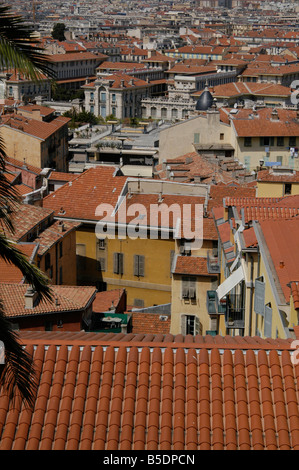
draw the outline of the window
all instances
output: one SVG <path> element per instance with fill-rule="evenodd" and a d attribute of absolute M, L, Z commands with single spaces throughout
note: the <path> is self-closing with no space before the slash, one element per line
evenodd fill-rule
<path fill-rule="evenodd" d="M 144 271 L 145 257 L 142 255 L 134 255 L 134 276 L 140 276 L 144 277 Z"/>
<path fill-rule="evenodd" d="M 270 146 L 274 146 L 274 137 L 260 137 L 260 146 L 266 147 Z"/>
<path fill-rule="evenodd" d="M 224 133 L 220 133 L 220 140 L 224 140 Z"/>
<path fill-rule="evenodd" d="M 115 103 L 116 101 L 116 94 L 114 93 L 112 93 L 112 103 Z"/>
<path fill-rule="evenodd" d="M 255 282 L 254 303 L 254 311 L 258 314 L 264 316 L 265 304 L 265 283 L 260 279 L 256 279 Z"/>
<path fill-rule="evenodd" d="M 186 335 L 192 335 L 194 336 L 202 333 L 202 326 L 199 319 L 196 315 L 182 315 L 181 318 L 181 334 Z"/>
<path fill-rule="evenodd" d="M 63 242 L 60 242 L 59 247 L 59 257 L 61 258 L 63 255 Z"/>
<path fill-rule="evenodd" d="M 250 137 L 245 137 L 244 140 L 244 146 L 247 147 L 251 147 L 252 145 L 252 138 Z"/>
<path fill-rule="evenodd" d="M 277 163 L 280 163 L 282 166 L 283 158 L 282 156 L 277 156 L 276 159 Z"/>
<path fill-rule="evenodd" d="M 196 279 L 191 277 L 183 277 L 182 280 L 182 298 L 185 299 L 196 299 Z"/>
<path fill-rule="evenodd" d="M 45 268 L 46 272 L 50 267 L 51 263 L 51 258 L 50 253 L 47 253 L 45 257 Z"/>
<path fill-rule="evenodd" d="M 53 323 L 51 322 L 46 322 L 45 325 L 45 331 L 52 331 L 53 329 Z"/>
<path fill-rule="evenodd" d="M 284 137 L 282 137 L 278 136 L 277 139 L 277 146 L 284 146 Z"/>
<path fill-rule="evenodd" d="M 290 195 L 291 193 L 292 188 L 292 184 L 290 183 L 285 183 L 284 188 L 284 194 L 286 195 Z"/>
<path fill-rule="evenodd" d="M 103 257 L 99 258 L 98 257 L 97 264 L 97 270 L 100 271 L 105 271 L 105 263 L 106 265 L 105 260 L 106 262 L 105 258 L 101 258 Z"/>
<path fill-rule="evenodd" d="M 145 307 L 144 306 L 144 300 L 142 299 L 135 298 L 133 302 L 134 307 L 141 308 Z"/>
<path fill-rule="evenodd" d="M 97 243 L 97 245 L 100 250 L 104 250 L 105 248 L 105 239 L 99 239 Z"/>
<path fill-rule="evenodd" d="M 271 337 L 272 333 L 272 309 L 270 305 L 269 304 L 265 306 L 264 326 L 264 336 L 267 338 Z"/>
<path fill-rule="evenodd" d="M 173 262 L 174 262 L 175 250 L 171 250 L 170 253 L 170 276 L 172 276 Z"/>
<path fill-rule="evenodd" d="M 113 258 L 113 272 L 116 274 L 123 274 L 124 270 L 123 267 L 123 263 L 124 257 L 123 253 L 114 253 Z"/>
<path fill-rule="evenodd" d="M 199 144 L 200 136 L 200 134 L 198 133 L 194 133 L 194 144 Z"/>
<path fill-rule="evenodd" d="M 296 147 L 296 138 L 295 136 L 291 136 L 290 138 L 289 136 L 289 146 L 292 147 Z"/>

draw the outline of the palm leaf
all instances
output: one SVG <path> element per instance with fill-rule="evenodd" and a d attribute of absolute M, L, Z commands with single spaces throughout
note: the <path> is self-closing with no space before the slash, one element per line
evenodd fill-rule
<path fill-rule="evenodd" d="M 18 70 L 18 72 L 35 81 L 40 81 L 42 72 L 52 77 L 53 73 L 49 65 L 49 60 L 47 55 L 42 53 L 42 49 L 38 44 L 38 38 L 32 34 L 28 27 L 21 16 L 17 16 L 12 13 L 10 6 L 0 5 L 0 66 L 2 69 L 9 69 Z"/>
<path fill-rule="evenodd" d="M 2 386 L 4 391 L 8 394 L 10 399 L 14 399 L 17 395 L 16 391 L 19 392 L 20 396 L 29 407 L 33 407 L 34 403 L 37 386 L 36 379 L 35 381 L 36 376 L 33 364 L 33 359 L 23 348 L 18 339 L 16 332 L 12 330 L 11 326 L 3 311 L 3 307 L 0 301 L 0 338 L 3 343 L 5 348 L 4 363 L 0 365 L 0 383 Z"/>
<path fill-rule="evenodd" d="M 32 285 L 41 296 L 50 300 L 52 299 L 52 292 L 49 284 L 49 280 L 45 274 L 38 268 L 33 264 L 31 264 L 20 250 L 16 247 L 14 242 L 9 241 L 3 233 L 0 233 L 0 257 L 8 263 L 12 264 L 18 268 L 19 268 L 22 273 L 26 279 L 26 282 Z"/>

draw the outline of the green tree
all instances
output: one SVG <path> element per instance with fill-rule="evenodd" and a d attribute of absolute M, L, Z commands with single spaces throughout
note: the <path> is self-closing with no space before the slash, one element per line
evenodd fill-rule
<path fill-rule="evenodd" d="M 41 77 L 41 73 L 51 74 L 48 64 L 47 58 L 37 44 L 37 38 L 33 36 L 30 30 L 21 17 L 13 14 L 10 7 L 0 3 L 0 67 L 3 69 L 16 70 L 37 83 Z M 18 194 L 10 184 L 5 175 L 5 166 L 6 160 L 5 143 L 0 134 L 0 223 L 2 227 L 0 231 L 0 257 L 8 263 L 13 264 L 21 270 L 28 284 L 32 285 L 40 294 L 43 298 L 52 299 L 52 294 L 47 277 L 35 266 L 31 264 L 8 238 L 5 234 L 15 231 L 11 219 L 11 212 L 15 210 L 21 201 Z M 17 389 L 22 399 L 32 407 L 34 400 L 34 370 L 31 356 L 21 346 L 17 333 L 12 330 L 0 300 L 0 341 L 4 344 L 5 352 L 5 359 L 4 364 L 0 365 L 0 384 L 12 397 Z"/>
<path fill-rule="evenodd" d="M 66 28 L 64 23 L 56 23 L 54 26 L 51 34 L 52 34 L 53 39 L 55 39 L 59 41 L 64 41 L 65 39 L 65 30 Z"/>

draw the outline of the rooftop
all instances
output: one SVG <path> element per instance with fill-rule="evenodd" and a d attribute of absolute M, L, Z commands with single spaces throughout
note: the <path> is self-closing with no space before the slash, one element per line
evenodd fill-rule
<path fill-rule="evenodd" d="M 98 333 L 22 332 L 19 337 L 29 353 L 33 355 L 37 370 L 38 387 L 33 411 L 28 410 L 17 400 L 14 409 L 3 391 L 0 397 L 1 420 L 0 429 L 0 448 L 8 450 L 147 450 L 299 450 L 299 405 L 297 393 L 298 369 L 292 362 L 293 349 L 289 340 L 262 339 L 257 337 L 230 337 L 153 335 L 111 334 Z"/>

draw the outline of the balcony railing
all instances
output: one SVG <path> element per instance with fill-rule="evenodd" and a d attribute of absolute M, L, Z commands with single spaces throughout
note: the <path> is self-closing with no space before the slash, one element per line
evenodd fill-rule
<path fill-rule="evenodd" d="M 226 309 L 225 318 L 225 322 L 226 328 L 231 329 L 241 329 L 245 328 L 245 307 L 243 306 L 242 297 L 241 295 L 233 295 L 227 297 Z"/>

